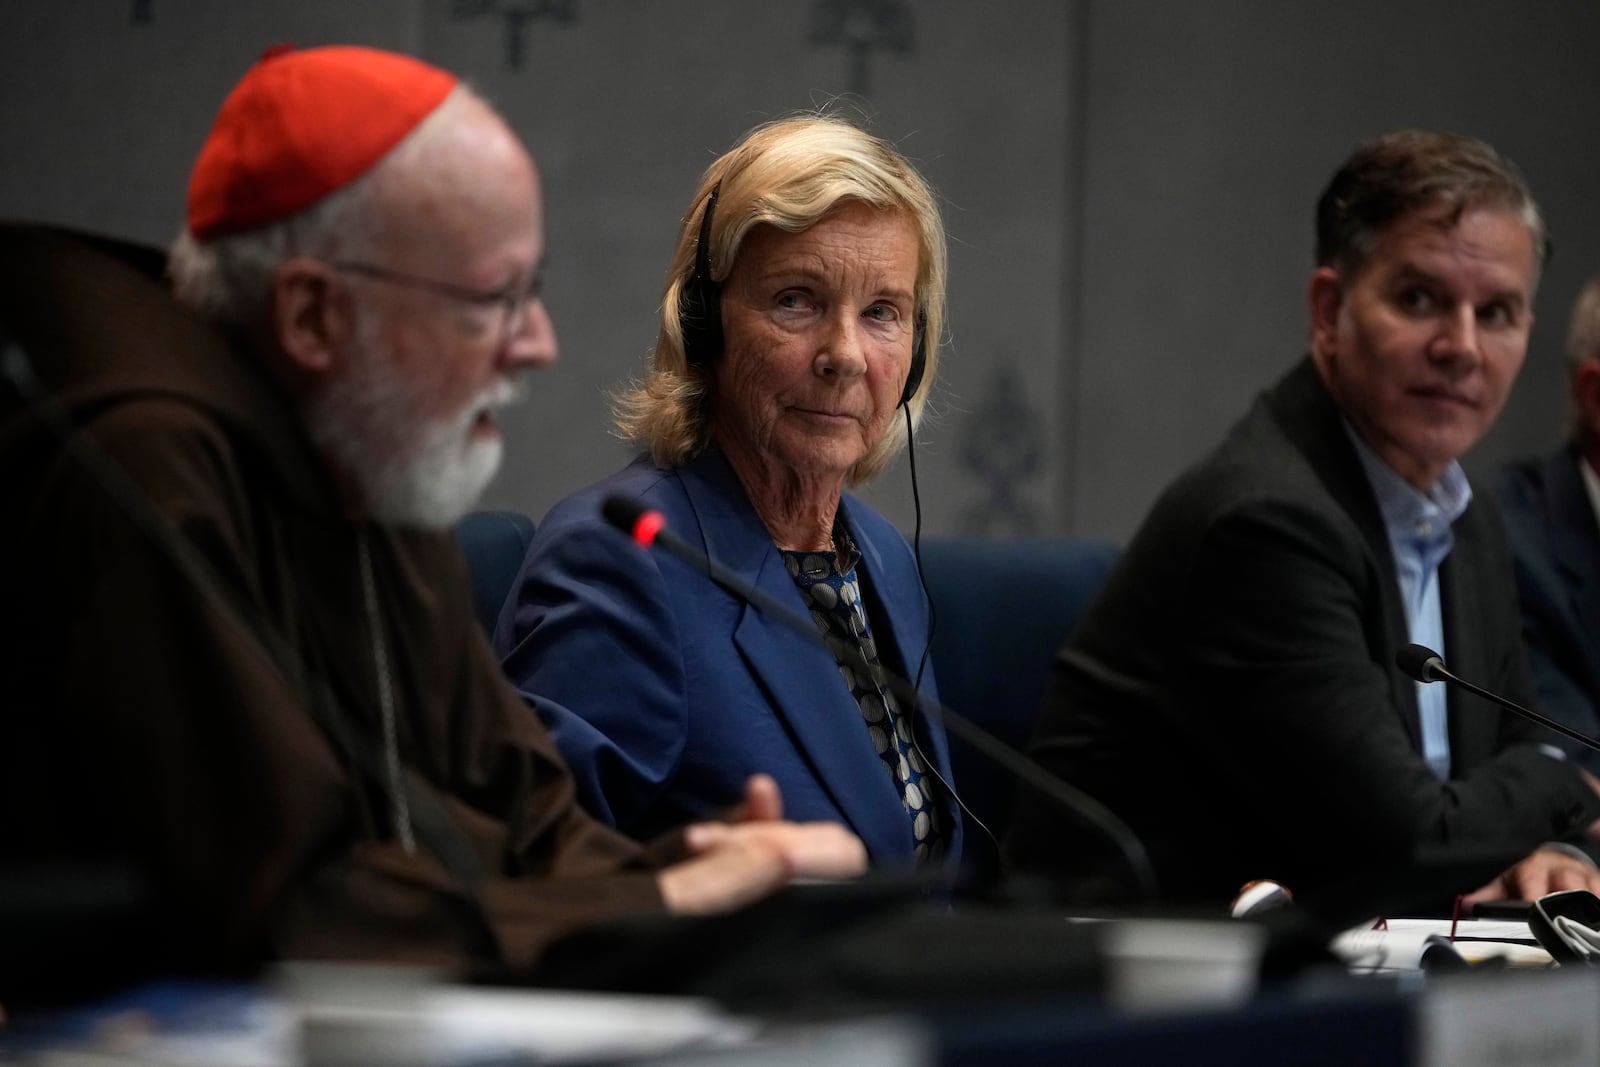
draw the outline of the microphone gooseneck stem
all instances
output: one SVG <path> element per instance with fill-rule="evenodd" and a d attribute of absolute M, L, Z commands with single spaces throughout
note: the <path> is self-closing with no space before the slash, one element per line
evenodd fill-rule
<path fill-rule="evenodd" d="M 1452 674 L 1441 665 L 1433 669 L 1438 676 L 1462 688 L 1495 704 L 1596 751 L 1600 751 L 1600 742 L 1579 731 Z"/>
<path fill-rule="evenodd" d="M 1600 751 L 1600 741 L 1455 675 L 1448 670 L 1438 653 L 1423 645 L 1412 643 L 1400 647 L 1395 653 L 1395 665 L 1410 678 L 1424 684 L 1442 680 L 1461 688 L 1515 714 L 1575 741 L 1593 750 Z"/>

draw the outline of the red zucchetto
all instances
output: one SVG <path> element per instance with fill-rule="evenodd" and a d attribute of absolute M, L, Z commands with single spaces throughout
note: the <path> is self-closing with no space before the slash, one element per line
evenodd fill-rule
<path fill-rule="evenodd" d="M 283 46 L 269 50 L 228 95 L 193 167 L 187 195 L 188 229 L 201 241 L 256 228 L 288 217 L 341 188 L 373 166 L 443 101 L 458 82 L 453 75 L 408 56 L 358 46 L 332 46 L 298 50 Z"/>

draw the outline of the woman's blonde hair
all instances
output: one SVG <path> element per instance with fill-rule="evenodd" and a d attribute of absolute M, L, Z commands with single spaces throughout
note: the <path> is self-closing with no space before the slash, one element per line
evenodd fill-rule
<path fill-rule="evenodd" d="M 712 367 L 691 367 L 686 357 L 680 310 L 683 293 L 694 272 L 701 223 L 711 192 L 718 190 L 707 251 L 710 279 L 719 283 L 727 277 L 745 237 L 756 225 L 767 224 L 789 232 L 805 231 L 852 202 L 905 215 L 918 232 L 919 260 L 914 296 L 925 361 L 924 373 L 909 403 L 913 424 L 919 424 L 935 376 L 944 322 L 947 257 L 944 228 L 932 190 L 907 159 L 881 139 L 843 119 L 829 115 L 807 115 L 775 121 L 752 130 L 704 172 L 680 228 L 661 305 L 659 333 L 651 369 L 645 380 L 616 398 L 615 415 L 621 435 L 645 445 L 657 464 L 679 467 L 704 448 L 710 438 Z M 905 426 L 896 418 L 884 438 L 847 473 L 848 483 L 857 485 L 878 473 L 904 444 Z"/>

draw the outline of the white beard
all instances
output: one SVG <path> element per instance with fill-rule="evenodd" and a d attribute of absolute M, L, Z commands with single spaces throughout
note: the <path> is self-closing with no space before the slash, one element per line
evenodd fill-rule
<path fill-rule="evenodd" d="M 501 408 L 515 399 L 516 390 L 504 379 L 479 395 L 453 419 L 433 421 L 422 429 L 417 449 L 409 461 L 395 465 L 390 478 L 368 490 L 372 515 L 378 521 L 392 525 L 444 529 L 453 525 L 475 504 L 497 472 L 503 453 L 503 443 L 498 434 L 486 439 L 472 436 L 472 426 L 481 412 Z"/>
<path fill-rule="evenodd" d="M 308 433 L 329 463 L 353 484 L 370 516 L 385 524 L 438 530 L 450 527 L 474 505 L 497 471 L 504 448 L 498 435 L 481 439 L 471 431 L 479 415 L 513 403 L 521 392 L 511 380 L 499 379 L 466 403 L 457 414 L 417 425 L 410 413 L 417 405 L 408 385 L 374 360 L 365 359 L 359 372 L 333 382 L 307 406 L 305 417 Z"/>

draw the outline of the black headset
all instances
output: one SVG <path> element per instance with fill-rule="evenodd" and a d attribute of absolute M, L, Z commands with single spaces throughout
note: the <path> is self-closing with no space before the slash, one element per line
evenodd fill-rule
<path fill-rule="evenodd" d="M 680 328 L 687 365 L 692 368 L 710 369 L 722 351 L 724 342 L 720 311 L 720 284 L 712 279 L 709 261 L 709 246 L 714 208 L 720 191 L 719 181 L 708 196 L 702 216 L 696 248 L 693 273 L 680 290 L 679 307 Z M 908 405 L 918 388 L 926 370 L 925 317 L 919 312 L 916 319 L 912 358 L 903 390 L 897 406 Z"/>

